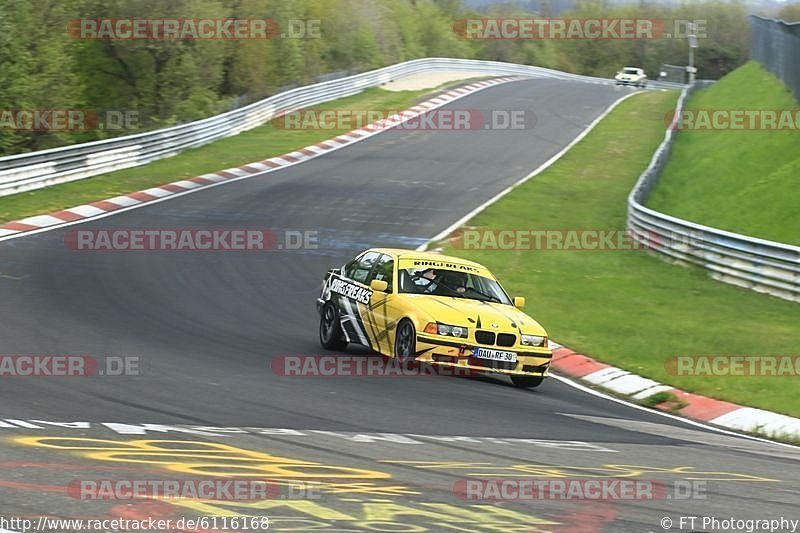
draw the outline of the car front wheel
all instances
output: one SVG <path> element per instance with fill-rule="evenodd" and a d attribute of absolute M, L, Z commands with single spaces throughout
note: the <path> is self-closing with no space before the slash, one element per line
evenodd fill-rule
<path fill-rule="evenodd" d="M 323 307 L 320 320 L 320 327 L 319 332 L 320 342 L 323 348 L 336 351 L 344 349 L 347 345 L 347 341 L 343 338 L 343 334 L 337 311 L 335 307 L 331 302 L 327 302 Z"/>
<path fill-rule="evenodd" d="M 414 326 L 409 320 L 403 320 L 397 327 L 395 339 L 394 355 L 397 360 L 402 363 L 413 361 L 415 357 L 416 345 L 416 334 Z"/>

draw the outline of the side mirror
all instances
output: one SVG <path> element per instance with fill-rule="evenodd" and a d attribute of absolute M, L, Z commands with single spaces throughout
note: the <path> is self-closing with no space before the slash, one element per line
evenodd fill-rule
<path fill-rule="evenodd" d="M 521 309 L 525 307 L 526 301 L 524 297 L 521 297 L 517 296 L 519 297 L 514 297 L 513 302 L 514 307 Z"/>
<path fill-rule="evenodd" d="M 388 288 L 388 283 L 384 280 L 379 280 L 375 279 L 370 282 L 370 287 L 373 291 L 380 292 L 386 292 Z"/>

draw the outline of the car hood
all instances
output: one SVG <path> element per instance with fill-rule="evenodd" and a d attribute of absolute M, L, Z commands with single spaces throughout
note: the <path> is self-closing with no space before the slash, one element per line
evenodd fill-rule
<path fill-rule="evenodd" d="M 545 336 L 546 332 L 542 326 L 532 318 L 513 306 L 456 297 L 413 294 L 405 294 L 409 302 L 429 316 L 429 320 L 452 325 L 466 326 L 472 329 L 482 329 L 500 331 L 520 331 L 525 334 L 540 335 Z"/>

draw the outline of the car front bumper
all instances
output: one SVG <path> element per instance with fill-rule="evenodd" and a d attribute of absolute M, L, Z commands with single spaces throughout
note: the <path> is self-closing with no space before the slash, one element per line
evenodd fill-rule
<path fill-rule="evenodd" d="M 419 354 L 416 360 L 428 364 L 449 367 L 460 370 L 511 375 L 520 375 L 540 377 L 545 377 L 549 375 L 549 368 L 552 357 L 552 351 L 548 348 L 540 348 L 516 346 L 508 347 L 479 345 L 466 339 L 462 342 L 456 339 L 444 339 L 439 336 L 417 333 L 417 350 Z M 514 363 L 501 362 L 487 359 L 476 358 L 473 354 L 476 347 L 515 352 L 518 360 Z"/>

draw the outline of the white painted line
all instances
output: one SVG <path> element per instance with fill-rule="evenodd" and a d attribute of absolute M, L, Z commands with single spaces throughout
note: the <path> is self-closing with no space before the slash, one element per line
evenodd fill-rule
<path fill-rule="evenodd" d="M 269 169 L 271 168 L 259 162 L 252 162 L 254 163 L 249 163 L 243 166 L 246 166 L 257 169 L 259 171 L 264 171 Z M 310 150 L 316 149 L 317 150 L 321 150 L 321 149 L 315 146 L 311 147 L 305 147 Z"/>
<path fill-rule="evenodd" d="M 588 394 L 641 411 L 649 413 L 656 416 L 665 417 L 684 424 L 705 429 L 714 432 L 782 447 L 797 448 L 793 445 L 774 441 L 763 438 L 748 435 L 713 426 L 686 418 L 649 408 L 618 398 L 603 393 L 591 388 L 587 387 L 568 378 L 551 373 L 550 377 Z"/>
<path fill-rule="evenodd" d="M 11 234 L 19 233 L 19 230 L 4 229 L 0 229 L 0 237 L 8 235 L 13 235 Z"/>
<path fill-rule="evenodd" d="M 602 384 L 602 386 L 611 390 L 616 393 L 624 395 L 631 395 L 660 385 L 658 382 L 632 373 L 625 373 L 627 374 L 613 379 Z"/>
<path fill-rule="evenodd" d="M 312 146 L 307 146 L 303 148 L 306 150 L 311 151 L 315 153 L 316 154 L 321 154 L 325 152 L 325 150 L 315 145 L 310 145 Z M 252 164 L 251 164 L 248 166 L 256 166 Z M 269 167 L 263 166 L 267 169 Z"/>
<path fill-rule="evenodd" d="M 594 384 L 605 386 L 606 383 L 623 376 L 629 375 L 630 372 L 614 367 L 607 367 L 584 376 L 580 379 L 583 381 L 587 381 Z"/>
<path fill-rule="evenodd" d="M 183 180 L 175 182 L 174 182 L 170 185 L 174 185 L 185 189 L 192 189 L 200 187 L 202 187 L 202 185 L 188 180 Z"/>
<path fill-rule="evenodd" d="M 267 160 L 270 161 L 279 165 L 284 166 L 291 164 L 291 162 L 280 157 L 274 157 Z"/>
<path fill-rule="evenodd" d="M 88 205 L 83 205 L 74 207 L 66 210 L 68 211 L 81 216 L 86 217 L 92 217 L 103 214 L 107 214 L 108 212 L 99 208 L 86 204 Z"/>
<path fill-rule="evenodd" d="M 632 398 L 638 400 L 643 400 L 657 393 L 662 392 L 668 391 L 674 389 L 674 387 L 659 384 L 659 385 L 645 389 L 633 395 Z"/>
<path fill-rule="evenodd" d="M 237 177 L 244 176 L 248 176 L 252 175 L 252 173 L 240 168 L 236 167 L 233 168 L 225 169 L 221 171 L 230 174 L 232 174 Z M 230 178 L 226 178 L 224 179 L 228 179 Z"/>
<path fill-rule="evenodd" d="M 22 224 L 26 224 L 32 226 L 43 227 L 60 224 L 64 224 L 64 220 L 59 219 L 50 215 L 39 215 L 26 218 L 16 221 Z"/>
<path fill-rule="evenodd" d="M 711 420 L 711 423 L 748 431 L 760 430 L 770 435 L 775 434 L 777 435 L 784 434 L 800 435 L 800 419 L 795 418 L 780 414 L 754 408 L 742 407 Z"/>
<path fill-rule="evenodd" d="M 146 194 L 160 198 L 174 194 L 173 192 L 159 187 L 155 187 L 140 191 Z"/>
<path fill-rule="evenodd" d="M 116 197 L 107 199 L 108 202 L 124 207 L 126 207 L 140 203 L 140 200 L 135 199 L 128 196 L 118 196 Z"/>
<path fill-rule="evenodd" d="M 223 176 L 219 175 L 215 173 L 207 173 L 209 174 L 204 174 L 198 177 L 214 182 L 220 182 L 225 181 L 228 179 Z"/>
<path fill-rule="evenodd" d="M 575 145 L 579 142 L 603 119 L 621 103 L 625 100 L 637 94 L 644 94 L 639 92 L 630 93 L 617 100 L 612 104 L 599 116 L 593 121 L 574 139 L 560 151 L 538 167 L 532 172 L 468 213 L 436 235 L 427 242 L 416 249 L 418 251 L 425 251 L 432 242 L 436 242 L 443 239 L 472 218 L 499 200 L 518 186 L 526 182 L 548 168 L 557 161 Z"/>

